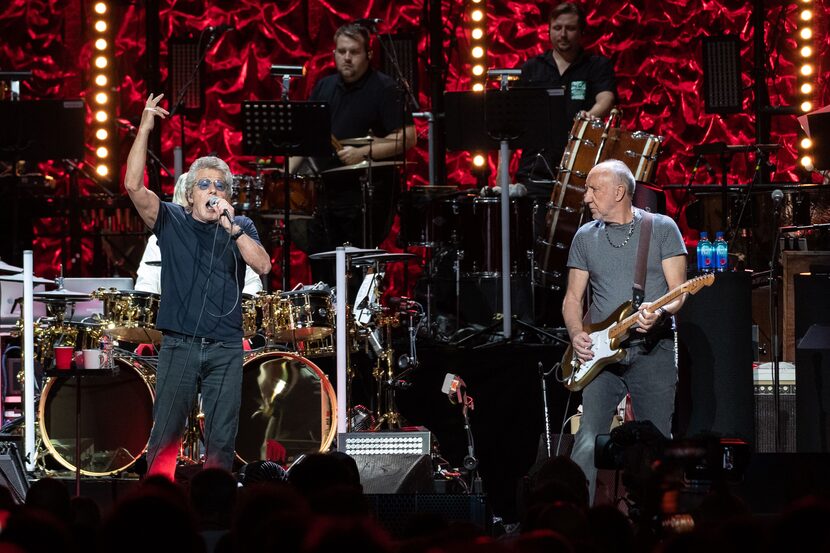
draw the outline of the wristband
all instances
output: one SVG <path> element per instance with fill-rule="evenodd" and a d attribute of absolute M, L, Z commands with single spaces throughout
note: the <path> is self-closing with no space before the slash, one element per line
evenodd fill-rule
<path fill-rule="evenodd" d="M 241 236 L 245 234 L 244 230 L 240 227 L 240 229 L 235 233 L 230 236 L 233 241 L 237 241 Z"/>

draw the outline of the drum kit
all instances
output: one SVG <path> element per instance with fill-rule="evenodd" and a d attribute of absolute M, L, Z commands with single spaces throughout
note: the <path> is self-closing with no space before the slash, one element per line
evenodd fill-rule
<path fill-rule="evenodd" d="M 33 299 L 46 305 L 47 315 L 34 322 L 34 358 L 45 378 L 37 384 L 38 425 L 43 454 L 39 458 L 45 469 L 47 456 L 64 468 L 89 476 L 106 476 L 128 471 L 145 452 L 152 425 L 157 356 L 139 354 L 138 344 L 160 345 L 162 334 L 156 327 L 159 294 L 101 288 L 88 294 L 62 289 L 34 293 Z M 243 387 L 236 450 L 239 463 L 263 459 L 296 460 L 301 454 L 328 449 L 337 433 L 337 402 L 328 375 L 311 359 L 334 355 L 335 299 L 329 287 L 320 285 L 243 297 L 243 334 L 253 342 L 260 340 L 264 345 L 246 353 L 243 362 Z M 393 311 L 380 305 L 385 265 L 415 259 L 413 254 L 349 248 L 351 265 L 367 269 L 369 284 L 347 320 L 349 354 L 373 350 L 376 360 L 371 374 L 376 383 L 376 403 L 362 419 L 370 430 L 400 426 L 403 422 L 394 405 L 396 357 L 392 348 L 392 329 L 399 327 L 407 311 Z M 55 347 L 71 346 L 76 352 L 92 348 L 108 348 L 112 351 L 101 377 L 85 378 L 81 390 L 78 380 L 55 371 Z M 183 462 L 199 459 L 202 418 L 197 404 L 185 433 L 180 458 Z M 78 321 L 72 319 L 76 303 L 100 300 L 103 314 Z M 334 252 L 323 252 L 316 257 L 333 259 Z M 366 409 L 356 405 L 353 412 L 365 415 Z M 23 335 L 22 325 L 19 321 L 16 334 Z M 80 392 L 80 415 L 75 410 Z M 78 440 L 75 421 L 80 417 Z M 15 274 L 0 279 L 21 279 Z M 410 326 L 419 320 L 409 315 Z M 80 459 L 75 451 L 80 441 Z M 73 356 L 73 370 L 79 359 Z"/>
<path fill-rule="evenodd" d="M 630 131 L 620 128 L 619 113 L 615 109 L 606 121 L 580 114 L 576 116 L 561 162 L 554 178 L 548 181 L 552 189 L 550 199 L 546 203 L 524 196 L 510 197 L 510 260 L 509 277 L 528 279 L 533 288 L 564 290 L 569 245 L 576 230 L 586 221 L 583 200 L 587 174 L 596 164 L 609 159 L 618 159 L 629 167 L 638 182 L 650 182 L 654 175 L 663 137 L 639 131 Z M 409 247 L 423 247 L 430 250 L 425 274 L 427 285 L 427 307 L 433 302 L 430 284 L 440 277 L 442 259 L 451 259 L 458 297 L 461 279 L 501 278 L 503 271 L 501 265 L 501 198 L 467 191 L 459 191 L 449 186 L 413 186 L 398 204 L 401 221 L 401 242 Z M 459 308 L 457 304 L 455 317 L 459 319 Z"/>

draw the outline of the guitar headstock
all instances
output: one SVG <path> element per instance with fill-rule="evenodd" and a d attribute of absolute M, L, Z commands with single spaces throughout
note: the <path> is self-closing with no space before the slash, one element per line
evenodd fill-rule
<path fill-rule="evenodd" d="M 704 287 L 709 286 L 714 283 L 715 277 L 715 273 L 708 273 L 689 280 L 681 286 L 682 291 L 690 294 L 694 294 Z"/>

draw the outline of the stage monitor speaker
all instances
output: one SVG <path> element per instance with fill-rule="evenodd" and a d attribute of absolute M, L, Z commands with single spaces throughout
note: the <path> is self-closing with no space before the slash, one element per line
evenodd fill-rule
<path fill-rule="evenodd" d="M 394 454 L 427 455 L 431 453 L 431 433 L 420 426 L 421 430 L 413 431 L 370 432 L 360 432 L 342 433 L 338 435 L 337 444 L 337 450 L 352 456 L 357 455 L 381 455 Z"/>
<path fill-rule="evenodd" d="M 28 481 L 24 469 L 23 461 L 19 450 L 21 437 L 19 436 L 0 435 L 0 484 L 8 489 L 11 493 L 13 500 L 18 504 L 23 504 L 28 490 Z"/>
<path fill-rule="evenodd" d="M 485 535 L 489 534 L 491 519 L 490 510 L 484 494 L 442 494 L 386 495 L 366 494 L 366 498 L 375 518 L 388 533 L 395 538 L 405 538 L 413 531 L 417 532 L 417 527 L 413 528 L 413 523 L 417 524 L 419 515 L 436 515 L 448 522 L 469 522 L 479 527 Z"/>
<path fill-rule="evenodd" d="M 751 441 L 754 436 L 754 428 L 751 315 L 751 274 L 744 272 L 725 272 L 718 274 L 713 285 L 702 289 L 697 294 L 689 296 L 677 316 L 679 377 L 676 408 L 677 436 L 688 437 L 703 433 L 713 433 Z"/>
<path fill-rule="evenodd" d="M 796 417 L 797 449 L 799 453 L 830 452 L 830 343 L 826 343 L 828 334 L 827 329 L 830 324 L 830 275 L 802 274 L 794 276 L 796 367 Z"/>
<path fill-rule="evenodd" d="M 361 483 L 365 494 L 400 494 L 429 493 L 433 491 L 433 469 L 430 455 L 420 454 L 349 454 L 356 462 L 360 475 Z"/>

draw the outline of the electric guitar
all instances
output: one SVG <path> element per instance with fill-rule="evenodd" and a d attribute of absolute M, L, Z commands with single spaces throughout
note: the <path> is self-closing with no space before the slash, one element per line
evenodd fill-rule
<path fill-rule="evenodd" d="M 607 365 L 620 361 L 625 357 L 625 350 L 619 346 L 629 335 L 629 329 L 636 324 L 639 314 L 632 306 L 632 302 L 628 301 L 615 310 L 607 319 L 594 325 L 590 325 L 584 330 L 589 334 L 592 341 L 591 351 L 595 354 L 591 360 L 581 361 L 575 354 L 571 345 L 567 348 L 561 363 L 564 384 L 570 391 L 579 391 L 592 381 Z M 689 280 L 654 301 L 647 311 L 651 313 L 674 300 L 683 293 L 694 294 L 704 287 L 713 284 L 716 275 L 710 273 Z"/>

